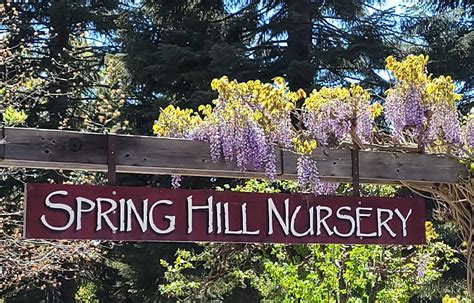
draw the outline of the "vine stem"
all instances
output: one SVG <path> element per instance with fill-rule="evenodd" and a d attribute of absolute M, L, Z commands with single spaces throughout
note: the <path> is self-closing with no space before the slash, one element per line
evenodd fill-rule
<path fill-rule="evenodd" d="M 462 239 L 466 242 L 467 248 L 465 252 L 467 276 L 467 283 L 468 289 L 471 299 L 474 299 L 474 179 L 469 180 L 454 184 L 439 184 L 436 186 L 427 186 L 409 182 L 403 182 L 402 184 L 414 192 L 425 197 L 434 199 L 438 205 L 446 210 L 446 219 L 454 221 L 458 227 L 462 236 Z M 429 192 L 432 196 L 428 197 L 421 192 Z"/>

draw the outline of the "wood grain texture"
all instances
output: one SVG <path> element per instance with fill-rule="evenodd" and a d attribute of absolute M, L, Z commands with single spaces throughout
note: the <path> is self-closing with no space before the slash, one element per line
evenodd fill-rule
<path fill-rule="evenodd" d="M 15 128 L 5 128 L 5 143 L 2 150 L 4 160 L 0 160 L 0 167 L 24 167 L 29 168 L 103 171 L 107 171 L 107 135 L 54 130 Z M 205 142 L 177 139 L 140 136 L 116 135 L 116 162 L 117 173 L 157 174 L 177 174 L 193 176 L 240 178 L 265 177 L 262 171 L 242 172 L 233 164 L 221 161 L 216 163 L 211 160 L 209 145 Z M 456 160 L 446 156 L 396 152 L 360 151 L 360 181 L 366 183 L 396 184 L 400 181 L 431 183 L 455 183 L 468 176 L 467 169 Z M 318 162 L 321 179 L 325 181 L 338 182 L 350 182 L 352 177 L 351 153 L 349 149 L 338 149 L 318 148 L 312 155 Z M 297 179 L 297 164 L 298 155 L 288 151 L 277 150 L 277 179 Z"/>

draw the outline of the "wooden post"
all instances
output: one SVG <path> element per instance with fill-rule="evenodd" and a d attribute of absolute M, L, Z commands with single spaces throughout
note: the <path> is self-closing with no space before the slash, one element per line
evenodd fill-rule
<path fill-rule="evenodd" d="M 116 140 L 115 135 L 109 134 L 107 134 L 107 163 L 108 167 L 107 174 L 107 181 L 109 185 L 115 185 L 116 183 Z"/>
<path fill-rule="evenodd" d="M 356 149 L 351 149 L 352 169 L 352 176 L 353 192 L 353 196 L 355 196 L 359 197 L 360 195 L 360 175 L 359 170 L 360 172 L 359 153 L 359 149 L 355 148 Z"/>

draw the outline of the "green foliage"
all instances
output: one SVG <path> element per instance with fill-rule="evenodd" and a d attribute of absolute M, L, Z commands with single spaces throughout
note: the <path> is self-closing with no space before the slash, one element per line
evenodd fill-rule
<path fill-rule="evenodd" d="M 78 303 L 97 303 L 100 301 L 97 299 L 96 292 L 97 292 L 96 285 L 91 282 L 89 282 L 80 286 L 76 294 L 75 299 L 76 299 Z"/>
<path fill-rule="evenodd" d="M 262 300 L 289 302 L 300 300 L 307 302 L 337 302 L 344 297 L 350 302 L 364 302 L 376 300 L 383 301 L 405 302 L 419 293 L 427 294 L 433 283 L 439 280 L 450 264 L 457 262 L 449 246 L 439 241 L 432 241 L 427 247 L 405 247 L 322 245 L 244 245 L 204 245 L 204 253 L 179 250 L 173 263 L 162 261 L 167 270 L 165 274 L 166 283 L 160 287 L 160 291 L 165 296 L 188 300 L 228 299 L 236 288 L 254 288 L 258 293 L 258 297 Z M 437 297 L 428 296 L 433 300 Z"/>
<path fill-rule="evenodd" d="M 187 300 L 230 300 L 236 288 L 253 289 L 257 292 L 253 298 L 265 301 L 292 302 L 299 300 L 305 302 L 338 302 L 344 298 L 349 302 L 406 302 L 414 297 L 433 299 L 440 299 L 448 290 L 443 293 L 433 293 L 432 284 L 442 282 L 443 274 L 458 260 L 450 246 L 441 241 L 430 221 L 427 225 L 427 234 L 428 244 L 424 246 L 330 245 L 268 245 L 202 244 L 204 251 L 178 250 L 174 262 L 162 261 L 162 265 L 166 268 L 165 277 L 166 283 L 160 287 L 161 294 L 168 297 Z M 236 190 L 250 192 L 280 192 L 283 188 L 296 190 L 295 182 L 281 181 L 271 184 L 267 181 L 250 180 L 233 188 L 226 184 L 220 190 Z M 371 185 L 362 187 L 362 193 L 392 196 L 397 192 L 397 187 Z M 347 190 L 348 186 L 342 185 L 339 190 Z"/>
<path fill-rule="evenodd" d="M 248 179 L 250 180 L 245 180 L 243 184 L 238 184 L 234 187 L 232 187 L 228 184 L 224 184 L 221 188 L 221 186 L 216 187 L 216 190 L 227 190 L 243 192 L 271 193 L 277 193 L 281 192 L 281 188 L 288 188 L 292 186 L 297 189 L 297 183 L 289 181 L 281 181 L 271 182 L 267 180 Z"/>
<path fill-rule="evenodd" d="M 26 114 L 24 110 L 17 110 L 12 106 L 8 106 L 3 113 L 3 122 L 5 126 L 11 126 L 20 125 L 24 124 L 28 116 Z"/>
<path fill-rule="evenodd" d="M 383 185 L 366 184 L 362 184 L 360 187 L 361 196 L 371 196 L 390 197 L 394 197 L 397 193 L 400 188 L 399 186 Z M 352 184 L 341 184 L 338 190 L 338 194 L 351 194 L 352 188 Z"/>
<path fill-rule="evenodd" d="M 204 251 L 200 253 L 195 251 L 181 250 L 177 250 L 175 262 L 171 263 L 164 260 L 160 261 L 166 270 L 165 275 L 165 282 L 160 287 L 160 292 L 163 296 L 185 300 L 199 301 L 206 300 L 225 300 L 236 288 L 247 288 L 248 281 L 256 278 L 254 269 L 259 263 L 259 258 L 252 246 L 235 244 L 224 245 L 220 244 L 208 244 L 204 246 Z M 202 275 L 209 272 L 208 276 Z"/>

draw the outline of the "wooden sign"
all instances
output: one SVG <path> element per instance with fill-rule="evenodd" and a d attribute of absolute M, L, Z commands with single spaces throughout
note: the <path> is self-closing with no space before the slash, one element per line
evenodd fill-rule
<path fill-rule="evenodd" d="M 40 239 L 78 239 L 177 242 L 239 242 L 262 243 L 332 243 L 355 244 L 425 244 L 424 203 L 422 198 L 341 197 L 323 196 L 316 197 L 311 194 L 265 194 L 196 190 L 175 190 L 156 188 L 76 185 L 28 184 L 26 190 L 25 237 Z"/>

